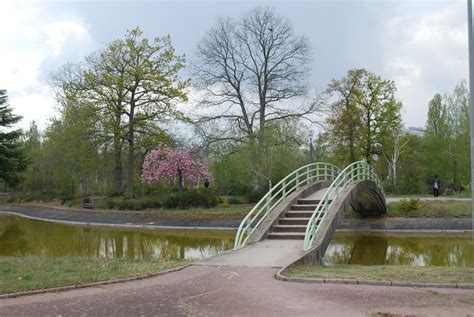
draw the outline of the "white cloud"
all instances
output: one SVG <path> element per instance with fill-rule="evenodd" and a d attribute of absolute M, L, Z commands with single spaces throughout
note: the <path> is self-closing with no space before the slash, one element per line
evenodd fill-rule
<path fill-rule="evenodd" d="M 386 46 L 385 63 L 385 75 L 395 81 L 399 91 L 398 96 L 404 101 L 404 119 L 407 125 L 424 126 L 426 118 L 428 103 L 435 93 L 445 93 L 454 88 L 456 82 L 468 76 L 467 33 L 467 16 L 465 3 L 453 2 L 439 3 L 430 7 L 424 5 L 423 10 L 418 10 L 411 4 L 401 5 L 385 23 L 384 33 Z"/>
<path fill-rule="evenodd" d="M 44 129 L 48 119 L 54 116 L 54 110 L 53 105 L 55 105 L 54 93 L 48 87 L 44 87 L 36 92 L 34 92 L 16 95 L 10 100 L 10 104 L 14 105 L 16 111 L 15 112 L 23 116 L 21 127 L 25 129 L 28 128 L 31 121 L 35 121 L 38 125 L 40 129 Z"/>
<path fill-rule="evenodd" d="M 390 67 L 394 75 L 394 79 L 397 83 L 399 88 L 402 87 L 407 87 L 411 85 L 414 81 L 420 77 L 421 73 L 421 66 L 408 59 L 399 58 L 394 61 L 389 63 L 389 67 Z"/>
<path fill-rule="evenodd" d="M 72 17 L 49 15 L 43 4 L 36 2 L 18 2 L 0 1 L 0 8 L 2 15 L 0 21 L 0 38 L 2 38 L 2 48 L 0 52 L 0 89 L 7 89 L 10 103 L 16 113 L 22 115 L 23 119 L 19 125 L 23 128 L 27 128 L 32 120 L 36 121 L 41 128 L 45 127 L 48 118 L 53 115 L 55 102 L 52 92 L 45 80 L 48 70 L 45 71 L 45 65 L 54 68 L 61 66 L 65 61 L 80 55 L 91 46 L 91 42 L 88 28 L 76 18 Z"/>
<path fill-rule="evenodd" d="M 63 21 L 55 22 L 48 24 L 43 27 L 44 32 L 46 33 L 48 38 L 47 42 L 53 50 L 54 56 L 57 56 L 61 54 L 64 45 L 68 40 L 77 41 L 84 41 L 88 40 L 89 35 L 88 30 L 85 26 L 80 23 L 76 21 L 67 21 Z"/>

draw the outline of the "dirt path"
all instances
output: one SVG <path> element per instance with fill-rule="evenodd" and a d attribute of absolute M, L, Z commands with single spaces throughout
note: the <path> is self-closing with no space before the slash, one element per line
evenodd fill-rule
<path fill-rule="evenodd" d="M 354 285 L 288 283 L 275 280 L 273 276 L 277 269 L 265 268 L 239 268 L 192 266 L 181 271 L 149 279 L 121 284 L 25 297 L 13 299 L 0 300 L 0 316 L 188 316 L 371 316 L 377 313 L 385 313 L 409 315 L 466 316 L 474 312 L 474 290 L 444 289 L 433 290 L 399 287 L 389 287 Z"/>

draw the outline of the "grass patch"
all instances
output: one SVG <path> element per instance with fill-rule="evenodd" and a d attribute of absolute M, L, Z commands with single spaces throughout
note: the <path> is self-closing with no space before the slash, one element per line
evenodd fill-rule
<path fill-rule="evenodd" d="M 401 207 L 401 202 L 394 202 L 388 203 L 388 212 L 385 217 L 392 218 L 398 217 L 405 218 L 471 218 L 471 201 L 440 201 L 420 201 L 420 209 L 407 210 Z M 345 218 L 360 218 L 359 214 L 349 208 L 345 214 Z"/>
<path fill-rule="evenodd" d="M 69 257 L 43 257 L 39 256 L 13 257 L 0 256 L 0 294 L 71 285 L 80 284 L 104 280 L 156 273 L 164 270 L 187 264 L 189 262 L 182 260 L 170 260 L 150 261 L 127 259 L 111 259 L 91 258 Z"/>
<path fill-rule="evenodd" d="M 474 268 L 436 267 L 387 266 L 340 265 L 331 266 L 309 265 L 299 265 L 286 270 L 283 275 L 291 277 L 322 279 L 342 279 L 399 282 L 416 283 L 441 283 L 464 284 L 474 284 Z"/>
<path fill-rule="evenodd" d="M 388 203 L 388 217 L 409 217 L 444 218 L 462 218 L 471 217 L 471 201 L 420 201 L 421 207 L 417 210 L 411 210 L 407 211 L 402 209 L 400 202 Z"/>
<path fill-rule="evenodd" d="M 167 219 L 188 220 L 197 221 L 220 220 L 241 220 L 246 216 L 253 206 L 250 204 L 241 204 L 239 205 L 230 205 L 227 207 L 220 206 L 213 208 L 195 208 L 180 210 L 182 209 L 167 209 L 147 210 L 142 214 L 147 217 L 153 216 L 162 219 Z"/>

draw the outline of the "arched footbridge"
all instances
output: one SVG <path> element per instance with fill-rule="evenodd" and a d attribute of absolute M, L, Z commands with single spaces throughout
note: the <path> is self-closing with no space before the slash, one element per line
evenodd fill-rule
<path fill-rule="evenodd" d="M 366 214 L 381 215 L 387 212 L 384 193 L 380 180 L 371 166 L 365 162 L 359 161 L 349 165 L 342 170 L 331 164 L 321 162 L 309 164 L 292 172 L 267 192 L 242 221 L 237 232 L 233 251 L 211 259 L 208 263 L 212 264 L 231 265 L 235 262 L 250 263 L 255 263 L 259 266 L 283 266 L 296 261 L 301 262 L 315 263 L 320 262 L 336 229 L 337 223 L 350 204 L 354 211 Z"/>

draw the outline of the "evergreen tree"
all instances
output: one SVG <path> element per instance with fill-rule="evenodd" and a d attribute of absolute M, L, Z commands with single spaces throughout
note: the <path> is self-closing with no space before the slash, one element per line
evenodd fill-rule
<path fill-rule="evenodd" d="M 0 90 L 0 177 L 7 185 L 14 186 L 20 181 L 19 173 L 23 171 L 26 168 L 27 162 L 23 147 L 20 139 L 22 134 L 20 130 L 10 130 L 12 126 L 20 120 L 21 116 L 13 114 L 11 109 L 7 102 L 7 95 L 6 90 Z"/>

